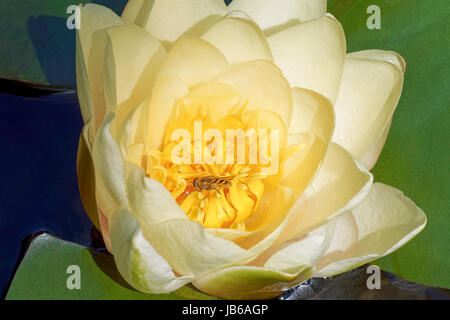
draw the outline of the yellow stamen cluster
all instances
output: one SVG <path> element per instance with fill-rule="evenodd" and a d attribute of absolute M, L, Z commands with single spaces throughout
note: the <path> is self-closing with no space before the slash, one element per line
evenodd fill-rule
<path fill-rule="evenodd" d="M 181 99 L 178 104 L 174 115 L 167 125 L 163 143 L 160 150 L 141 150 L 141 161 L 140 165 L 146 172 L 146 176 L 157 180 L 167 188 L 191 220 L 199 222 L 208 228 L 229 228 L 242 230 L 246 229 L 245 223 L 258 208 L 262 196 L 265 190 L 269 189 L 281 178 L 281 169 L 275 174 L 269 175 L 262 170 L 265 166 L 260 163 L 238 163 L 237 156 L 233 151 L 234 163 L 226 163 L 206 161 L 195 163 L 193 153 L 196 146 L 194 139 L 189 142 L 191 163 L 176 163 L 173 158 L 173 151 L 179 142 L 171 139 L 173 131 L 181 128 L 193 133 L 195 121 L 201 121 L 205 129 L 212 128 L 219 129 L 225 138 L 227 128 L 248 130 L 245 120 L 246 105 L 242 104 L 236 107 L 223 118 L 213 122 L 208 112 L 200 107 L 193 116 L 191 112 L 185 112 L 185 107 Z M 203 147 L 213 151 L 209 153 L 214 156 L 216 152 L 212 146 L 216 146 L 213 138 L 209 141 L 201 141 Z M 245 139 L 245 150 L 249 152 L 252 141 Z M 227 146 L 225 139 L 221 145 Z M 225 154 L 230 150 L 224 150 Z"/>

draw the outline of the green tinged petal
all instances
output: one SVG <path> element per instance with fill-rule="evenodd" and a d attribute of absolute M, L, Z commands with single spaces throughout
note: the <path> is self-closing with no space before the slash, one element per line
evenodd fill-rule
<path fill-rule="evenodd" d="M 291 272 L 282 272 L 269 268 L 249 266 L 235 266 L 218 271 L 203 277 L 193 283 L 194 286 L 206 293 L 212 295 L 227 299 L 267 299 L 275 297 L 306 280 L 312 276 L 312 269 L 307 266 L 301 266 Z"/>
<path fill-rule="evenodd" d="M 172 270 L 171 266 L 155 250 L 144 237 L 137 221 L 127 209 L 123 208 L 114 212 L 109 218 L 109 230 L 111 241 L 112 249 L 118 270 L 124 279 L 136 289 L 143 292 L 156 294 L 169 293 L 180 288 L 194 279 L 188 276 L 176 276 Z"/>

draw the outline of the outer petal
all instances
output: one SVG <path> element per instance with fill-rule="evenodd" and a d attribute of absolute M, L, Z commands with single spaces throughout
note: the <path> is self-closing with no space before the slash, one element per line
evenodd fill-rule
<path fill-rule="evenodd" d="M 296 23 L 303 22 L 318 18 L 325 14 L 326 14 L 327 4 L 326 0 L 263 0 L 233 0 L 229 7 L 229 10 L 237 10 L 245 12 L 250 15 L 265 32 L 267 34 L 273 33 Z"/>
<path fill-rule="evenodd" d="M 117 144 L 111 135 L 110 130 L 111 121 L 114 117 L 114 113 L 109 113 L 105 118 L 99 129 L 94 142 L 92 153 L 95 170 L 96 194 L 98 207 L 108 216 L 113 212 L 122 206 L 127 207 L 128 202 L 126 196 L 123 161 L 119 148 Z"/>
<path fill-rule="evenodd" d="M 80 107 L 83 120 L 85 124 L 91 120 L 94 116 L 94 108 L 93 99 L 91 91 L 91 86 L 89 82 L 88 72 L 86 67 L 87 62 L 84 57 L 81 46 L 79 31 L 77 31 L 76 44 L 76 72 L 77 90 Z"/>
<path fill-rule="evenodd" d="M 274 112 L 280 115 L 285 122 L 285 124 L 289 124 L 292 113 L 292 94 L 289 84 L 276 65 L 269 61 L 263 60 L 257 60 L 233 65 L 230 70 L 220 75 L 216 80 L 222 82 L 232 85 L 240 92 L 242 99 L 248 99 L 248 109 L 266 109 Z"/>
<path fill-rule="evenodd" d="M 107 29 L 111 27 L 123 24 L 123 21 L 113 12 L 109 9 L 95 4 L 87 4 L 81 8 L 81 27 L 77 32 L 77 85 L 83 117 L 86 122 L 90 117 L 90 111 L 91 105 L 94 109 L 95 128 L 98 128 L 103 119 L 106 111 L 103 88 L 104 55 L 107 38 Z"/>
<path fill-rule="evenodd" d="M 313 267 L 326 251 L 330 244 L 334 231 L 334 223 L 330 223 L 311 232 L 271 248 L 260 257 L 263 261 L 267 255 L 268 259 L 263 266 L 285 271 L 291 270 L 299 266 L 306 265 Z"/>
<path fill-rule="evenodd" d="M 180 274 L 187 275 L 201 276 L 207 273 L 232 265 L 237 265 L 246 263 L 253 259 L 255 255 L 232 242 L 209 234 L 201 224 L 187 219 L 174 219 L 152 226 L 148 226 L 145 221 L 140 222 L 145 237 L 158 252 L 166 259 L 176 272 Z"/>
<path fill-rule="evenodd" d="M 144 16 L 148 15 L 155 1 L 141 0 L 129 0 L 121 16 L 124 22 L 131 24 L 136 24 L 141 25 L 137 22 L 142 20 Z"/>
<path fill-rule="evenodd" d="M 159 40 L 168 43 L 174 43 L 182 34 L 200 35 L 219 19 L 226 14 L 227 10 L 224 2 L 219 0 L 150 0 L 146 1 L 138 0 L 130 0 L 127 5 L 122 15 L 124 20 L 130 23 L 134 23 L 144 28 Z"/>
<path fill-rule="evenodd" d="M 389 254 L 404 245 L 422 230 L 426 224 L 426 217 L 422 210 L 418 207 L 400 191 L 392 187 L 379 183 L 375 183 L 366 199 L 338 220 L 340 225 L 333 238 L 332 244 L 325 255 L 319 262 L 317 276 L 328 276 L 342 272 Z"/>
<path fill-rule="evenodd" d="M 120 128 L 118 133 L 114 138 L 118 145 L 123 159 L 127 160 L 127 156 L 129 156 L 129 147 L 136 145 L 143 145 L 145 140 L 145 136 L 148 125 L 148 107 L 150 103 L 150 97 L 149 97 L 143 102 L 135 109 L 131 112 L 125 120 Z M 114 124 L 114 121 L 111 123 Z"/>
<path fill-rule="evenodd" d="M 153 37 L 148 32 L 136 26 L 127 24 L 108 29 L 108 39 L 105 54 L 104 90 L 107 109 L 116 112 L 113 128 L 113 137 L 129 113 L 141 103 L 150 94 L 154 78 L 159 67 L 166 57 L 166 53 L 160 42 Z"/>
<path fill-rule="evenodd" d="M 398 53 L 374 50 L 354 53 L 347 55 L 339 95 L 335 106 L 336 118 L 336 131 L 334 140 L 342 145 L 356 156 L 370 169 L 375 165 L 389 130 L 388 128 L 399 99 L 403 84 L 403 75 L 405 68 L 404 62 Z"/>
<path fill-rule="evenodd" d="M 283 272 L 268 268 L 249 266 L 235 266 L 218 271 L 201 278 L 193 283 L 194 286 L 206 293 L 228 299 L 265 299 L 272 298 L 281 294 L 296 285 L 308 279 L 312 276 L 312 268 L 305 266 L 300 267 L 291 273 Z"/>
<path fill-rule="evenodd" d="M 174 44 L 170 51 L 166 60 L 161 67 L 157 77 L 158 78 L 165 74 L 173 73 L 177 75 L 189 86 L 193 85 L 199 82 L 209 81 L 226 71 L 229 67 L 227 60 L 219 50 L 208 42 L 198 38 L 190 36 L 184 36 Z"/>
<path fill-rule="evenodd" d="M 376 163 L 381 153 L 387 139 L 390 129 L 392 122 L 392 116 L 391 119 L 381 134 L 377 139 L 370 149 L 361 160 L 361 162 L 366 165 L 365 166 L 371 170 Z"/>
<path fill-rule="evenodd" d="M 221 20 L 213 26 L 205 33 L 202 35 L 202 39 L 206 40 L 218 48 L 225 56 L 230 63 L 235 63 L 253 60 L 268 60 L 273 61 L 271 50 L 263 33 L 256 24 L 249 20 L 242 18 L 237 18 L 229 17 Z"/>
<path fill-rule="evenodd" d="M 300 199 L 304 204 L 293 208 L 293 212 L 290 216 L 287 225 L 277 243 L 281 243 L 285 241 L 299 236 L 328 222 L 359 204 L 368 193 L 372 185 L 373 177 L 352 155 L 339 145 L 332 143 L 325 158 L 324 162 L 317 175 L 302 195 Z"/>
<path fill-rule="evenodd" d="M 346 42 L 344 32 L 339 22 L 330 15 L 301 24 L 290 27 L 269 37 L 268 40 L 275 62 L 281 69 L 284 75 L 288 80 L 292 87 L 301 87 L 313 90 L 321 94 L 330 100 L 334 104 L 337 97 L 344 63 L 346 48 Z"/>
<path fill-rule="evenodd" d="M 125 164 L 126 170 L 126 178 L 127 190 L 132 191 L 128 193 L 129 202 L 130 208 L 134 216 L 141 220 L 145 220 L 147 225 L 154 225 L 173 219 L 188 219 L 186 215 L 181 208 L 174 208 L 173 205 L 174 200 L 170 193 L 166 191 L 165 187 L 156 180 L 146 177 L 144 170 L 128 162 Z"/>
<path fill-rule="evenodd" d="M 118 269 L 123 278 L 136 289 L 143 292 L 158 294 L 169 293 L 192 281 L 193 277 L 187 276 L 183 276 L 177 277 L 168 263 L 155 250 L 144 237 L 137 221 L 126 208 L 122 208 L 113 213 L 109 218 L 109 231 L 114 258 Z"/>
<path fill-rule="evenodd" d="M 100 225 L 96 200 L 95 197 L 95 175 L 94 166 L 91 154 L 91 145 L 89 141 L 88 133 L 93 122 L 91 119 L 83 128 L 80 136 L 77 154 L 77 173 L 80 196 L 85 211 L 95 226 L 100 230 Z"/>

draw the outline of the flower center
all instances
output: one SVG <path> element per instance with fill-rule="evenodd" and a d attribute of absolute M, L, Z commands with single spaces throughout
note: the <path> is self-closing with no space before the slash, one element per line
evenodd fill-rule
<path fill-rule="evenodd" d="M 207 111 L 199 107 L 196 112 L 187 112 L 183 101 L 179 99 L 173 116 L 167 125 L 162 146 L 157 150 L 148 150 L 142 146 L 138 151 L 132 147 L 129 151 L 129 156 L 139 160 L 139 165 L 146 171 L 146 176 L 157 180 L 167 188 L 190 219 L 198 222 L 207 228 L 226 228 L 246 230 L 246 222 L 258 208 L 263 193 L 277 184 L 281 177 L 279 150 L 284 146 L 285 131 L 280 134 L 276 128 L 268 130 L 264 124 L 275 121 L 269 117 L 278 118 L 275 114 L 268 115 L 265 110 L 248 111 L 245 104 L 238 104 L 221 119 L 213 121 Z M 131 154 L 140 154 L 137 158 Z M 263 118 L 267 121 L 258 121 Z"/>

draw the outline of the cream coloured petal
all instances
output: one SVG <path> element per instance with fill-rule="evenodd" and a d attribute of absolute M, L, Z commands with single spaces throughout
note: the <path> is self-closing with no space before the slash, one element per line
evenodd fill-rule
<path fill-rule="evenodd" d="M 110 133 L 110 126 L 111 122 L 114 117 L 114 113 L 108 113 L 98 130 L 93 146 L 92 154 L 95 170 L 96 196 L 98 207 L 108 216 L 114 211 L 121 207 L 127 207 L 128 201 L 127 201 L 124 176 L 124 163 L 118 146 Z"/>
<path fill-rule="evenodd" d="M 234 241 L 242 247 L 258 255 L 274 244 L 280 236 L 286 226 L 288 220 L 293 211 L 292 209 L 296 200 L 292 189 L 282 186 L 277 186 L 275 189 L 264 194 L 260 202 L 260 205 L 258 209 L 246 222 L 247 230 L 251 232 L 244 237 Z"/>
<path fill-rule="evenodd" d="M 359 163 L 351 154 L 338 144 L 332 143 L 325 158 L 324 163 L 315 179 L 305 192 L 303 196 L 307 203 L 307 207 L 301 223 L 301 227 L 306 228 L 310 227 L 319 223 L 323 223 L 325 219 L 329 219 L 344 211 L 352 208 L 362 201 L 368 193 L 371 187 L 373 181 L 373 177 L 370 172 Z"/>
<path fill-rule="evenodd" d="M 156 294 L 160 294 L 169 293 L 192 281 L 194 277 L 186 276 L 176 276 L 172 270 L 171 266 L 157 252 L 144 237 L 137 221 L 126 208 L 120 208 L 109 216 L 109 232 L 111 239 L 112 252 L 118 269 L 123 278 L 136 289 L 142 292 Z"/>
<path fill-rule="evenodd" d="M 166 126 L 174 111 L 176 99 L 181 98 L 189 92 L 188 88 L 182 80 L 176 74 L 165 74 L 160 77 L 155 84 L 152 93 L 152 97 L 147 112 L 147 121 L 146 138 L 147 147 L 151 149 L 158 149 L 161 145 L 163 141 Z"/>
<path fill-rule="evenodd" d="M 264 60 L 256 60 L 232 65 L 230 69 L 216 78 L 216 81 L 226 83 L 231 85 L 239 91 L 243 100 L 249 99 L 247 109 L 264 109 L 272 111 L 280 115 L 285 122 L 286 126 L 290 123 L 290 119 L 292 115 L 293 104 L 292 97 L 291 88 L 279 69 L 274 63 Z"/>
<path fill-rule="evenodd" d="M 173 45 L 169 52 L 166 60 L 161 67 L 156 78 L 166 74 L 176 74 L 185 82 L 188 87 L 200 82 L 204 82 L 212 80 L 220 74 L 226 71 L 229 67 L 228 61 L 219 50 L 207 41 L 191 36 L 184 36 Z"/>
<path fill-rule="evenodd" d="M 299 237 L 288 241 L 278 246 L 274 246 L 262 254 L 270 256 L 264 264 L 264 267 L 272 268 L 285 271 L 304 265 L 314 267 L 315 265 L 324 254 L 329 246 L 334 232 L 334 223 L 329 223 Z"/>
<path fill-rule="evenodd" d="M 306 266 L 302 266 L 291 272 L 283 272 L 268 268 L 249 266 L 234 266 L 212 273 L 201 278 L 193 283 L 195 287 L 206 293 L 227 299 L 267 299 L 275 297 L 306 280 L 312 276 L 312 271 L 310 267 Z"/>
<path fill-rule="evenodd" d="M 322 140 L 325 141 L 329 141 L 334 132 L 335 118 L 333 107 L 330 101 L 321 95 L 314 91 L 302 88 L 292 88 L 293 104 L 293 113 L 289 128 L 289 133 L 311 132 Z"/>
<path fill-rule="evenodd" d="M 230 11 L 237 10 L 245 12 L 251 16 L 260 27 L 264 30 L 266 34 L 270 34 L 296 23 L 303 22 L 318 18 L 325 14 L 327 9 L 327 4 L 326 0 L 248 0 L 233 0 L 228 8 Z"/>
<path fill-rule="evenodd" d="M 188 219 L 188 218 L 182 209 L 176 203 L 172 196 L 162 184 L 155 180 L 145 176 L 145 171 L 141 168 L 129 162 L 125 162 L 125 167 L 126 185 L 128 196 L 129 204 L 132 214 L 139 220 L 145 220 L 147 226 L 152 226 L 164 222 L 171 219 Z"/>
<path fill-rule="evenodd" d="M 92 159 L 92 145 L 89 139 L 89 132 L 92 128 L 93 121 L 91 119 L 83 128 L 80 136 L 78 149 L 77 152 L 77 159 L 76 166 L 80 197 L 85 211 L 95 226 L 100 230 L 100 225 L 96 200 L 95 197 L 95 178 L 94 167 Z"/>
<path fill-rule="evenodd" d="M 207 228 L 206 231 L 211 234 L 217 237 L 232 241 L 249 235 L 250 233 L 247 231 L 240 230 L 236 229 L 232 229 L 226 228 L 228 229 L 222 228 L 221 229 L 215 228 Z"/>
<path fill-rule="evenodd" d="M 77 91 L 79 103 L 83 120 L 85 124 L 89 122 L 94 116 L 94 107 L 91 89 L 85 60 L 82 51 L 81 45 L 80 38 L 77 30 L 76 45 L 76 75 Z M 92 142 L 92 139 L 89 140 Z"/>
<path fill-rule="evenodd" d="M 282 164 L 283 166 L 282 177 L 280 183 L 282 185 L 290 188 L 293 190 L 296 197 L 300 196 L 310 183 L 312 179 L 316 174 L 325 156 L 330 141 L 323 141 L 318 137 L 311 133 L 295 133 L 288 136 L 289 150 L 293 149 L 292 151 L 288 151 L 287 160 Z"/>
<path fill-rule="evenodd" d="M 134 24 L 141 25 L 139 22 L 146 16 L 148 15 L 153 5 L 154 1 L 142 0 L 129 0 L 126 5 L 122 13 L 121 17 L 123 21 L 129 24 Z"/>
<path fill-rule="evenodd" d="M 190 87 L 189 93 L 183 97 L 183 104 L 185 105 L 187 113 L 195 114 L 205 108 L 207 108 L 211 121 L 216 122 L 228 115 L 230 111 L 234 111 L 240 102 L 242 105 L 241 97 L 239 91 L 232 86 L 221 82 L 207 82 L 205 83 L 201 83 Z"/>
<path fill-rule="evenodd" d="M 144 99 L 150 95 L 155 75 L 166 56 L 166 52 L 161 43 L 144 30 L 134 25 L 127 24 L 111 28 L 107 32 L 107 42 L 105 54 L 104 91 L 107 110 L 115 111 L 116 115 L 112 128 L 112 134 L 115 136 L 120 127 L 130 112 L 138 106 Z"/>
<path fill-rule="evenodd" d="M 282 236 L 277 243 L 293 238 L 312 230 L 351 209 L 360 203 L 368 193 L 372 185 L 373 177 L 351 154 L 342 147 L 334 143 L 331 143 L 323 163 L 317 175 L 302 195 L 301 198 L 305 205 L 294 209 L 294 213 L 290 217 Z"/>
<path fill-rule="evenodd" d="M 347 56 L 352 57 L 371 60 L 383 61 L 388 62 L 396 66 L 403 74 L 406 70 L 406 62 L 402 56 L 396 52 L 392 51 L 389 51 L 372 49 L 371 50 L 367 50 L 348 53 Z"/>
<path fill-rule="evenodd" d="M 82 110 L 90 107 L 91 102 L 94 110 L 95 127 L 98 128 L 103 120 L 106 112 L 103 87 L 104 56 L 107 38 L 107 30 L 112 27 L 123 24 L 123 21 L 114 12 L 107 8 L 94 4 L 87 4 L 81 8 L 80 18 L 81 26 L 77 31 L 77 78 L 81 76 L 77 83 L 80 93 L 80 104 L 82 104 Z M 84 119 L 87 119 L 89 112 L 85 112 Z M 85 82 L 87 77 L 89 84 Z M 89 91 L 91 96 L 89 96 L 87 91 Z"/>
<path fill-rule="evenodd" d="M 269 37 L 268 40 L 275 62 L 280 68 L 292 87 L 300 87 L 313 90 L 323 95 L 334 104 L 337 97 L 345 59 L 346 45 L 345 35 L 341 25 L 335 18 L 330 15 L 326 15 L 318 19 L 290 27 Z"/>
<path fill-rule="evenodd" d="M 388 124 L 372 146 L 365 154 L 361 161 L 370 171 L 374 166 L 378 160 L 378 159 L 387 140 L 390 129 L 392 122 L 392 116 L 391 119 Z"/>
<path fill-rule="evenodd" d="M 228 12 L 224 2 L 220 0 L 154 0 L 150 1 L 132 0 L 128 3 L 122 15 L 124 20 L 130 23 L 134 23 L 144 28 L 159 40 L 169 44 L 174 42 L 180 37 L 185 34 L 189 34 L 199 36 L 213 24 Z"/>
<path fill-rule="evenodd" d="M 243 115 L 243 119 L 246 126 L 255 130 L 258 132 L 267 132 L 267 138 L 268 142 L 273 143 L 276 148 L 282 148 L 286 146 L 288 138 L 287 129 L 285 121 L 277 112 L 266 110 L 254 110 L 256 111 L 249 112 Z M 267 160 L 271 162 L 270 167 L 266 167 L 261 171 L 270 174 L 278 174 L 281 167 L 276 165 L 279 160 L 275 160 L 275 154 L 271 155 L 268 152 Z M 264 143 L 260 143 L 260 147 L 264 148 Z M 266 149 L 269 150 L 269 144 Z"/>
<path fill-rule="evenodd" d="M 301 88 L 293 88 L 292 91 L 294 106 L 294 110 L 289 129 L 289 137 L 288 141 L 291 148 L 295 148 L 291 154 L 288 150 L 287 160 L 284 164 L 284 171 L 281 183 L 294 189 L 299 196 L 308 185 L 322 162 L 331 139 L 334 129 L 334 124 L 335 118 L 332 106 L 328 99 L 313 91 Z"/>
<path fill-rule="evenodd" d="M 178 274 L 187 275 L 201 276 L 207 273 L 221 269 L 227 266 L 245 264 L 254 258 L 255 254 L 243 249 L 233 242 L 209 234 L 201 224 L 187 219 L 174 219 L 152 226 L 147 226 L 146 221 L 139 221 L 145 237 L 151 244 L 169 263 Z"/>
<path fill-rule="evenodd" d="M 119 145 L 123 157 L 126 157 L 129 147 L 136 144 L 144 144 L 148 150 L 157 150 L 162 143 L 165 132 L 165 128 L 169 119 L 173 114 L 176 100 L 182 97 L 189 92 L 183 81 L 177 76 L 173 74 L 166 74 L 156 81 L 150 96 L 146 99 L 134 110 L 130 113 L 120 127 L 119 132 L 115 138 Z"/>
<path fill-rule="evenodd" d="M 127 157 L 129 152 L 129 148 L 134 145 L 144 145 L 146 135 L 148 127 L 148 111 L 150 103 L 151 97 L 146 98 L 139 106 L 130 113 L 122 124 L 117 135 L 114 138 L 118 145 L 123 159 Z"/>
<path fill-rule="evenodd" d="M 203 34 L 201 38 L 211 43 L 221 51 L 227 59 L 229 63 L 233 63 L 244 62 L 252 60 L 266 60 L 273 61 L 271 50 L 263 33 L 256 24 L 249 20 L 242 18 L 226 17 L 218 22 Z"/>
<path fill-rule="evenodd" d="M 375 183 L 366 198 L 357 206 L 338 219 L 339 226 L 332 239 L 332 244 L 318 264 L 316 276 L 329 276 L 340 273 L 391 253 L 401 247 L 415 236 L 425 227 L 427 219 L 424 213 L 412 200 L 408 198 L 399 190 L 381 183 Z"/>
<path fill-rule="evenodd" d="M 347 55 L 339 95 L 335 106 L 336 118 L 336 130 L 333 139 L 355 155 L 370 169 L 374 166 L 384 143 L 383 139 L 388 133 L 388 127 L 395 109 L 399 100 L 403 84 L 403 77 L 405 65 L 401 57 L 394 52 L 374 50 L 352 53 Z"/>

